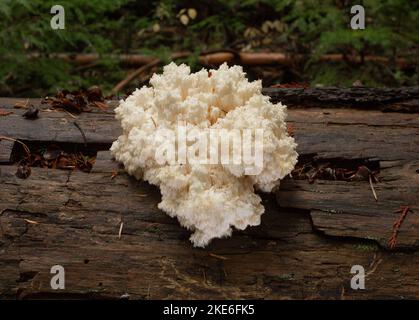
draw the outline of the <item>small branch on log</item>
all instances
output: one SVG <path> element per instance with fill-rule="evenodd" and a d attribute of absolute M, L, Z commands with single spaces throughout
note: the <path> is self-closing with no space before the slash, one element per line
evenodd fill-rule
<path fill-rule="evenodd" d="M 118 235 L 118 239 L 121 239 L 123 227 L 124 223 L 122 222 L 121 221 Z"/>
<path fill-rule="evenodd" d="M 30 154 L 30 150 L 29 148 L 26 144 L 21 141 L 20 140 L 5 136 L 1 135 L 0 136 L 0 140 L 6 140 L 19 143 L 20 144 L 21 144 L 27 154 L 27 156 L 30 156 L 31 152 Z"/>
<path fill-rule="evenodd" d="M 389 240 L 388 243 L 390 249 L 394 249 L 396 247 L 397 241 L 397 236 L 400 230 L 400 228 L 406 216 L 409 211 L 410 210 L 408 206 L 403 206 L 395 212 L 400 214 L 400 216 L 396 220 L 393 225 L 393 230 L 392 235 Z"/>
<path fill-rule="evenodd" d="M 129 74 L 126 78 L 121 81 L 112 89 L 111 94 L 112 95 L 114 95 L 121 91 L 126 86 L 132 81 L 139 76 L 144 72 L 149 69 L 161 63 L 161 59 L 155 58 L 154 59 L 154 60 L 139 68 L 133 72 Z M 177 53 L 172 55 L 173 60 L 188 56 L 188 54 L 186 53 Z"/>
<path fill-rule="evenodd" d="M 7 116 L 11 114 L 13 114 L 13 112 L 11 111 L 5 111 L 0 109 L 0 116 Z"/>
<path fill-rule="evenodd" d="M 373 185 L 372 178 L 372 174 L 369 174 L 369 181 L 370 185 L 375 201 L 378 201 L 377 195 L 375 189 Z"/>
<path fill-rule="evenodd" d="M 127 77 L 120 81 L 111 91 L 111 95 L 114 95 L 121 91 L 126 86 L 132 81 L 144 72 L 149 69 L 159 64 L 161 61 L 160 59 L 156 59 L 151 62 L 139 68 L 133 72 L 127 75 Z"/>

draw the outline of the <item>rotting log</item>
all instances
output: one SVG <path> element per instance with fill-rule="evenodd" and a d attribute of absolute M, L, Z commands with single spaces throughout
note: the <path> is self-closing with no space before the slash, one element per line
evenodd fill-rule
<path fill-rule="evenodd" d="M 121 131 L 113 115 L 114 102 L 110 102 L 109 110 L 83 113 L 74 118 L 67 113 L 41 107 L 39 119 L 27 120 L 21 116 L 25 110 L 12 108 L 17 99 L 0 99 L 0 108 L 13 110 L 13 114 L 0 117 L 0 135 L 31 142 L 83 144 L 84 140 L 74 121 L 82 128 L 89 146 L 99 151 L 91 173 L 53 169 L 35 168 L 26 180 L 16 177 L 16 145 L 4 139 L 0 144 L 0 298 L 119 298 L 127 293 L 131 298 L 150 299 L 179 298 L 237 298 L 310 299 L 419 298 L 419 204 L 419 111 L 415 103 L 418 98 L 418 88 L 384 89 L 353 88 L 349 89 L 269 89 L 265 91 L 275 99 L 290 105 L 288 121 L 293 130 L 301 159 L 332 162 L 370 160 L 379 167 L 379 182 L 374 184 L 378 200 L 374 199 L 369 181 L 300 180 L 288 178 L 284 180 L 276 194 L 261 194 L 266 211 L 260 226 L 233 232 L 232 238 L 215 240 L 205 249 L 193 248 L 188 239 L 190 233 L 156 207 L 161 198 L 158 188 L 127 176 L 106 150 Z M 58 264 L 64 266 L 66 273 L 66 290 L 52 290 L 50 286 L 50 267 Z M 352 265 L 363 265 L 367 274 L 365 290 L 351 290 Z M 388 244 L 400 206 L 409 206 L 409 211 L 399 230 L 396 247 L 391 249 Z M 400 104 L 410 104 L 409 113 L 398 112 Z M 39 99 L 29 101 L 39 106 Z"/>
<path fill-rule="evenodd" d="M 387 112 L 396 112 L 419 113 L 419 86 L 416 87 L 384 88 L 352 87 L 350 88 L 338 88 L 334 87 L 324 88 L 265 88 L 263 92 L 271 97 L 272 101 L 276 102 L 281 101 L 291 106 L 302 107 L 345 107 L 353 109 L 378 109 Z"/>

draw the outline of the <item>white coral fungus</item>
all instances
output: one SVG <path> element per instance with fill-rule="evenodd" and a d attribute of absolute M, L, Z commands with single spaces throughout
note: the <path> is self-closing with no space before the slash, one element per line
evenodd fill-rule
<path fill-rule="evenodd" d="M 285 120 L 287 107 L 280 103 L 272 104 L 268 97 L 261 94 L 261 80 L 249 82 L 240 66 L 228 67 L 225 63 L 216 70 L 203 70 L 191 74 L 189 66 L 172 63 L 164 67 L 163 75 L 154 74 L 150 81 L 151 87 L 143 87 L 137 90 L 125 100 L 121 100 L 116 112 L 116 118 L 121 121 L 123 133 L 112 145 L 111 150 L 116 159 L 123 163 L 128 173 L 161 188 L 162 200 L 157 206 L 172 217 L 177 217 L 181 225 L 193 231 L 191 240 L 195 246 L 204 247 L 214 238 L 220 238 L 232 235 L 232 227 L 242 230 L 249 226 L 259 225 L 264 210 L 260 196 L 254 193 L 255 189 L 268 192 L 278 185 L 280 180 L 292 171 L 297 161 L 296 142 L 288 135 Z M 236 163 L 203 164 L 198 162 L 175 163 L 168 161 L 157 161 L 156 156 L 159 148 L 170 140 L 167 134 L 176 137 L 180 121 L 184 123 L 188 129 L 197 132 L 206 132 L 210 129 L 230 130 L 237 129 L 263 129 L 263 166 L 256 174 L 248 175 L 244 164 Z M 188 139 L 188 147 L 192 143 Z"/>

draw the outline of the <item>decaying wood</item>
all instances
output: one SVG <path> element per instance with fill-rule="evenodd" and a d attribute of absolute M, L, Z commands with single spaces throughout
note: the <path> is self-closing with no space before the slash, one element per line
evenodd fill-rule
<path fill-rule="evenodd" d="M 339 181 L 317 179 L 311 183 L 307 180 L 285 179 L 276 194 L 261 194 L 266 211 L 260 226 L 234 232 L 232 238 L 215 240 L 205 249 L 193 248 L 188 239 L 190 233 L 156 207 L 161 198 L 158 188 L 128 176 L 106 150 L 121 132 L 110 107 L 107 111 L 97 111 L 78 115 L 76 120 L 85 134 L 88 144 L 100 148 L 91 173 L 35 168 L 26 180 L 15 176 L 17 166 L 6 159 L 11 149 L 0 144 L 0 153 L 5 160 L 0 167 L 0 298 L 118 298 L 127 294 L 132 298 L 150 299 L 175 298 L 298 298 L 306 299 L 327 298 L 339 299 L 370 298 L 419 298 L 419 204 L 419 118 L 413 113 L 384 113 L 379 109 L 384 105 L 390 108 L 404 99 L 416 99 L 417 89 L 404 88 L 405 98 L 392 94 L 387 98 L 374 90 L 369 97 L 350 91 L 313 90 L 317 96 L 329 97 L 331 101 L 320 99 L 325 106 L 306 108 L 304 102 L 291 103 L 288 120 L 292 125 L 301 158 L 326 161 L 369 159 L 379 165 L 378 182 L 373 184 L 379 201 L 374 200 L 369 181 Z M 75 120 L 61 111 L 47 111 L 42 106 L 39 118 L 32 121 L 20 117 L 23 110 L 15 109 L 13 114 L 0 118 L 0 133 L 28 143 L 32 141 L 84 143 L 80 133 L 71 122 Z M 50 268 L 58 263 L 66 269 L 66 289 L 57 291 L 50 288 Z M 351 267 L 356 264 L 364 266 L 367 275 L 365 291 L 350 289 Z M 400 227 L 395 248 L 390 248 L 387 241 L 393 235 L 393 224 L 400 217 L 396 211 L 402 206 L 409 206 L 410 210 Z M 372 108 L 354 110 L 342 107 L 333 96 L 350 97 L 363 101 Z M 284 100 L 296 91 L 277 89 L 270 92 L 275 99 L 286 93 Z M 15 100 L 4 99 L 0 101 L 1 108 L 12 108 Z"/>
<path fill-rule="evenodd" d="M 352 109 L 378 109 L 384 111 L 390 111 L 419 113 L 419 87 L 381 88 L 354 87 L 350 88 L 331 88 L 265 88 L 263 92 L 271 97 L 273 102 L 281 101 L 286 104 L 291 106 L 310 107 L 348 107 Z"/>

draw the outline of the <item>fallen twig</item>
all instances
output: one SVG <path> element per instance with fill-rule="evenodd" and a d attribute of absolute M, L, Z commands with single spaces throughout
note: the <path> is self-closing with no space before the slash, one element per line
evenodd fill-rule
<path fill-rule="evenodd" d="M 77 116 L 74 115 L 70 112 L 64 109 L 60 108 L 57 108 L 50 111 L 62 111 L 66 113 L 72 117 L 72 118 L 77 119 Z"/>
<path fill-rule="evenodd" d="M 380 257 L 380 255 L 374 254 L 374 258 L 369 267 L 371 269 L 365 274 L 365 278 L 369 277 L 371 275 L 376 271 L 378 267 L 382 262 L 383 261 Z"/>
<path fill-rule="evenodd" d="M 147 70 L 159 64 L 162 61 L 159 59 L 155 59 L 149 63 L 143 66 L 142 66 L 130 74 L 116 85 L 111 91 L 111 95 L 117 94 L 118 92 L 122 91 L 123 88 L 140 75 Z"/>
<path fill-rule="evenodd" d="M 213 257 L 220 260 L 227 260 L 228 258 L 217 254 L 211 253 L 209 253 L 209 256 Z"/>
<path fill-rule="evenodd" d="M 152 58 L 152 60 L 146 64 L 142 66 L 133 72 L 127 75 L 127 77 L 125 78 L 116 85 L 111 91 L 111 95 L 114 95 L 121 91 L 126 86 L 132 81 L 139 76 L 144 72 L 149 69 L 161 63 L 161 59 L 157 58 Z M 186 57 L 190 54 L 188 53 L 183 52 L 179 53 L 174 53 L 171 58 L 174 60 L 179 58 Z"/>
<path fill-rule="evenodd" d="M 38 224 L 38 222 L 33 220 L 28 219 L 24 219 L 24 221 L 30 224 Z"/>
<path fill-rule="evenodd" d="M 13 114 L 13 112 L 11 111 L 0 110 L 0 116 L 7 116 L 11 114 Z"/>
<path fill-rule="evenodd" d="M 23 102 L 21 101 L 19 101 L 14 104 L 14 108 L 18 109 L 22 108 L 20 109 L 24 109 L 28 108 L 29 100 L 28 98 L 27 100 Z"/>
<path fill-rule="evenodd" d="M 369 181 L 372 192 L 376 202 L 377 201 L 378 201 L 377 195 L 374 188 L 372 180 L 372 174 L 370 174 L 369 177 Z"/>
<path fill-rule="evenodd" d="M 400 230 L 400 228 L 409 210 L 410 210 L 408 206 L 402 206 L 397 210 L 395 212 L 400 214 L 398 218 L 393 224 L 393 230 L 392 235 L 389 240 L 388 244 L 391 249 L 395 249 L 397 241 L 397 236 Z"/>
<path fill-rule="evenodd" d="M 118 235 L 118 238 L 121 239 L 122 232 L 124 223 L 122 222 L 121 222 Z"/>
<path fill-rule="evenodd" d="M 108 105 L 107 107 L 106 103 L 98 101 L 94 101 L 93 104 L 94 105 L 98 108 L 103 111 L 107 111 Z"/>
<path fill-rule="evenodd" d="M 4 136 L 0 136 L 0 140 L 6 140 L 16 142 L 22 145 L 24 149 L 28 156 L 30 156 L 30 150 L 27 145 L 19 140 L 9 137 L 5 136 Z"/>

